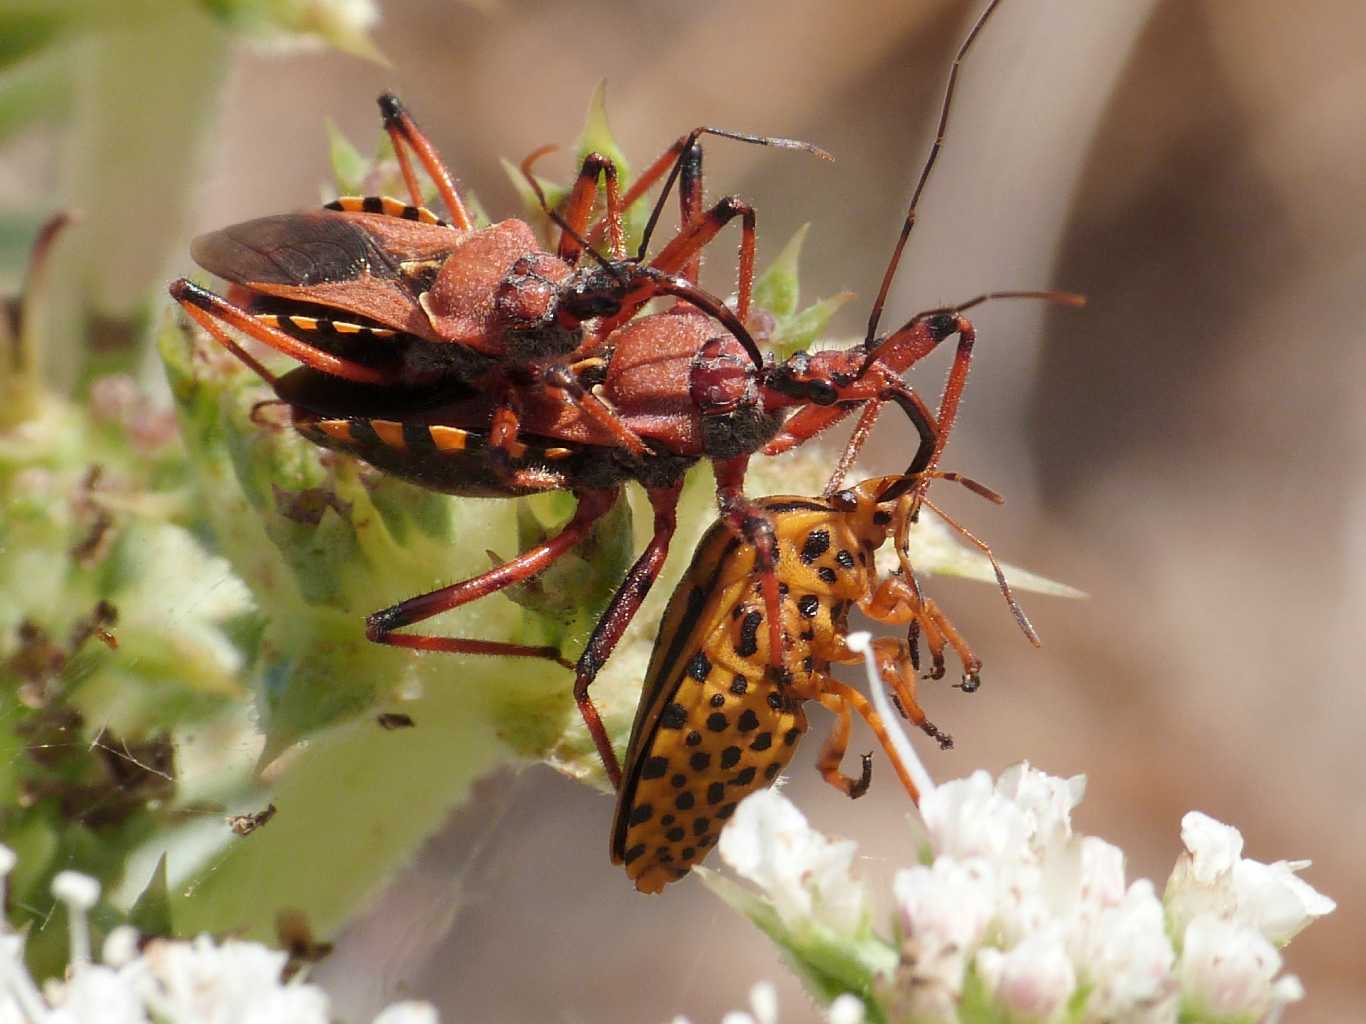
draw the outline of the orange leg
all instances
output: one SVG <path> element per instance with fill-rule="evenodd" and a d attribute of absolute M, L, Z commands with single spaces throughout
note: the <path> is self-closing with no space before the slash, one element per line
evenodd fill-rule
<path fill-rule="evenodd" d="M 464 205 L 460 200 L 449 172 L 435 148 L 417 126 L 397 97 L 391 94 L 384 94 L 378 99 L 385 130 L 389 135 L 414 207 L 424 205 L 421 188 L 405 147 L 410 147 L 435 185 L 449 213 L 453 226 L 462 230 L 469 230 L 474 226 Z"/>
<path fill-rule="evenodd" d="M 862 755 L 861 775 L 857 778 L 844 775 L 839 768 L 847 749 L 852 727 L 850 710 L 846 701 L 837 694 L 822 692 L 817 698 L 821 704 L 836 715 L 836 721 L 823 746 L 817 762 L 818 771 L 828 783 L 852 799 L 857 799 L 865 794 L 871 781 L 871 754 Z M 819 680 L 822 686 L 827 680 Z"/>
<path fill-rule="evenodd" d="M 931 679 L 943 678 L 945 670 L 943 653 L 946 645 L 954 650 L 963 665 L 963 688 L 970 692 L 977 688 L 982 663 L 953 624 L 934 601 L 921 593 L 912 576 L 908 576 L 903 569 L 903 575 L 885 578 L 870 601 L 862 608 L 869 617 L 888 624 L 910 624 L 907 643 L 912 645 L 909 651 L 909 662 L 912 668 L 919 668 L 919 657 L 911 638 L 923 634 L 932 659 Z"/>
<path fill-rule="evenodd" d="M 896 773 L 912 800 L 919 804 L 919 791 L 893 745 L 885 724 L 867 699 L 856 690 L 831 678 L 824 678 L 822 682 L 822 691 L 841 700 L 859 714 L 871 729 L 889 758 Z"/>
<path fill-rule="evenodd" d="M 294 359 L 305 365 L 337 377 L 363 384 L 393 384 L 399 380 L 398 370 L 384 370 L 340 357 L 302 341 L 263 321 L 217 295 L 181 277 L 170 285 L 169 292 L 191 318 L 266 381 L 273 384 L 277 378 L 233 339 L 223 325 L 229 326 Z"/>
<path fill-rule="evenodd" d="M 600 180 L 605 180 L 607 203 L 606 223 L 612 260 L 622 260 L 625 256 L 623 225 L 623 203 L 618 186 L 618 173 L 615 163 L 607 156 L 593 151 L 585 157 L 575 182 L 560 211 L 561 234 L 556 255 L 567 262 L 574 263 L 590 242 L 587 236 L 587 227 L 597 195 Z M 541 157 L 557 149 L 553 144 L 539 148 L 524 159 L 519 167 L 523 175 L 544 202 L 541 190 L 532 173 L 532 166 Z"/>

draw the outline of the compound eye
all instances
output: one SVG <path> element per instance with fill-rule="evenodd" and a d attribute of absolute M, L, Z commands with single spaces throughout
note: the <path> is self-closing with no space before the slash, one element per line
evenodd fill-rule
<path fill-rule="evenodd" d="M 807 396 L 812 403 L 821 406 L 827 406 L 835 404 L 838 398 L 837 392 L 834 386 L 824 380 L 814 380 L 807 383 Z"/>
<path fill-rule="evenodd" d="M 833 507 L 838 510 L 844 512 L 851 512 L 855 510 L 858 504 L 857 497 L 852 490 L 845 489 L 838 492 L 831 496 L 830 501 Z"/>

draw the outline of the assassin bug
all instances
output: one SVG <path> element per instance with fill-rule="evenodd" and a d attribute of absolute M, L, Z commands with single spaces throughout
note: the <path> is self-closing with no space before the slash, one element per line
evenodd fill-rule
<path fill-rule="evenodd" d="M 916 785 L 887 738 L 886 727 L 864 695 L 829 676 L 830 664 L 861 661 L 846 643 L 849 611 L 855 607 L 876 621 L 911 627 L 907 639 L 878 638 L 872 645 L 879 672 L 902 714 L 946 748 L 953 741 L 928 721 L 916 698 L 917 651 L 913 636 L 925 636 L 941 676 L 945 644 L 953 647 L 964 664 L 965 690 L 982 665 L 937 605 L 919 591 L 907 553 L 907 533 L 925 499 L 922 486 L 934 477 L 956 480 L 999 503 L 999 496 L 955 473 L 928 472 L 871 479 L 822 499 L 776 496 L 756 502 L 775 525 L 779 546 L 778 573 L 783 591 L 784 667 L 768 665 L 766 614 L 758 582 L 756 552 L 718 522 L 703 538 L 663 617 L 629 742 L 611 839 L 612 862 L 624 864 L 639 891 L 657 892 L 702 860 L 741 798 L 772 783 L 785 768 L 808 724 L 803 704 L 815 700 L 837 717 L 817 763 L 824 779 L 853 799 L 866 793 L 871 777 L 871 755 L 865 755 L 857 779 L 839 770 L 850 737 L 851 711 L 859 714 L 877 736 L 911 798 L 918 801 Z M 897 572 L 880 579 L 874 567 L 875 552 L 892 536 L 901 565 Z M 999 585 L 1017 618 L 1026 623 L 1003 576 Z"/>
<path fill-rule="evenodd" d="M 743 251 L 753 263 L 754 213 L 734 196 L 717 203 L 648 262 L 643 259 L 661 208 L 689 152 L 703 133 L 829 156 L 810 144 L 700 126 L 664 152 L 623 197 L 618 193 L 616 167 L 602 154 L 590 152 L 557 220 L 564 228 L 555 254 L 540 249 L 530 225 L 514 218 L 476 229 L 444 163 L 396 97 L 384 94 L 378 101 L 412 204 L 384 197 L 344 197 L 316 211 L 260 218 L 201 236 L 191 246 L 197 263 L 233 284 L 227 299 L 180 279 L 170 291 L 191 317 L 260 373 L 263 369 L 224 329 L 232 327 L 336 380 L 402 390 L 447 386 L 496 396 L 494 425 L 499 439 L 515 438 L 519 393 L 529 387 L 547 387 L 614 440 L 638 455 L 645 447 L 605 404 L 566 373 L 558 357 L 581 360 L 599 349 L 610 332 L 657 295 L 687 296 L 732 326 L 736 317 L 679 273 L 695 266 L 700 252 L 733 217 L 744 217 Z M 621 213 L 669 170 L 669 174 L 634 259 L 625 260 Z M 601 182 L 605 183 L 608 231 L 615 259 L 604 258 L 583 240 Z M 435 184 L 452 220 L 446 222 L 424 207 L 410 149 Z M 594 261 L 578 266 L 585 249 Z"/>

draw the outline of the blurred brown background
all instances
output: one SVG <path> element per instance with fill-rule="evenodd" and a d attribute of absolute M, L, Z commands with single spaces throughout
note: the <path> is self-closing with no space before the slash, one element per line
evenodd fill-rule
<path fill-rule="evenodd" d="M 945 499 L 1006 558 L 1089 590 L 1090 601 L 1027 600 L 1046 647 L 1030 651 L 990 587 L 947 580 L 931 586 L 987 660 L 983 689 L 973 697 L 927 683 L 925 705 L 960 740 L 957 751 L 927 755 L 939 778 L 1027 759 L 1059 775 L 1085 771 L 1091 780 L 1078 825 L 1128 849 L 1131 875 L 1163 879 L 1177 851 L 1180 814 L 1195 807 L 1242 828 L 1252 857 L 1315 859 L 1308 879 L 1342 905 L 1293 944 L 1288 963 L 1310 990 L 1291 1021 L 1357 1020 L 1366 1001 L 1366 926 L 1357 901 L 1366 824 L 1360 796 L 1365 699 L 1360 658 L 1366 614 L 1366 421 L 1362 398 L 1366 212 L 1362 96 L 1366 94 L 1366 7 L 1348 0 L 1289 6 L 1276 0 L 1009 0 L 969 61 L 948 142 L 885 322 L 991 288 L 1067 287 L 1092 297 L 1082 314 L 1002 304 L 980 310 L 978 362 L 948 461 L 1011 496 L 1004 511 L 953 493 Z M 717 142 L 707 150 L 710 192 L 740 191 L 760 210 L 761 248 L 771 255 L 801 222 L 813 221 L 802 280 L 810 297 L 849 287 L 860 294 L 839 322 L 842 334 L 859 331 L 928 143 L 948 64 L 979 0 L 858 3 L 521 3 L 385 0 L 377 41 L 395 64 L 387 71 L 342 56 L 237 59 L 197 214 L 200 229 L 313 202 L 325 173 L 325 114 L 359 140 L 376 136 L 375 94 L 397 88 L 463 179 L 496 217 L 517 207 L 496 159 L 575 137 L 591 87 L 605 73 L 612 125 L 638 168 L 687 128 L 702 123 L 812 139 L 836 153 L 838 163 Z M 347 968 L 346 947 L 327 973 L 361 1007 L 395 989 L 437 1001 L 448 1021 L 717 1020 L 760 977 L 778 981 L 786 1021 L 812 1014 L 765 939 L 691 880 L 652 900 L 635 894 L 606 858 L 610 801 L 540 769 L 486 783 L 487 800 L 465 813 L 348 938 L 351 949 L 383 949 L 392 978 L 361 977 Z M 818 781 L 814 745 L 798 758 L 788 790 L 820 828 L 857 837 L 877 880 L 910 858 L 904 796 L 886 781 L 852 806 Z M 876 467 L 899 467 L 909 441 L 890 419 L 877 432 Z M 475 824 L 497 814 L 501 821 L 469 872 L 456 877 L 446 862 L 466 859 Z M 911 379 L 937 395 L 938 362 Z M 711 285 L 729 290 L 718 254 Z"/>

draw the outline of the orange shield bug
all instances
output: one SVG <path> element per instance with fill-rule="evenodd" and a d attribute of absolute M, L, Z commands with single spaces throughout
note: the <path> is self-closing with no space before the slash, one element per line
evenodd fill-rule
<path fill-rule="evenodd" d="M 871 778 L 871 758 L 865 755 L 860 776 L 850 777 L 840 771 L 855 712 L 871 727 L 912 799 L 919 800 L 916 786 L 888 738 L 885 725 L 864 695 L 830 676 L 831 665 L 863 660 L 847 644 L 849 611 L 856 608 L 877 621 L 909 627 L 908 637 L 875 639 L 872 647 L 880 675 L 903 715 L 946 748 L 953 741 L 930 722 L 916 699 L 917 639 L 925 638 L 938 676 L 943 674 L 943 649 L 952 646 L 963 663 L 963 689 L 976 689 L 981 662 L 937 605 L 920 591 L 907 555 L 907 532 L 926 499 L 922 484 L 935 476 L 958 480 L 997 502 L 999 497 L 972 480 L 933 471 L 871 479 L 822 499 L 778 496 L 758 500 L 757 507 L 774 525 L 778 541 L 784 665 L 769 665 L 767 630 L 754 550 L 717 522 L 704 536 L 665 613 L 647 673 L 626 756 L 611 840 L 612 862 L 623 864 L 639 890 L 654 893 L 701 861 L 742 797 L 773 782 L 786 766 L 808 725 L 804 704 L 815 700 L 837 717 L 820 754 L 817 768 L 828 782 L 854 799 L 865 793 Z M 894 540 L 901 567 L 879 578 L 874 555 L 890 536 Z M 1030 640 L 1038 641 L 985 545 L 1003 592 Z"/>

